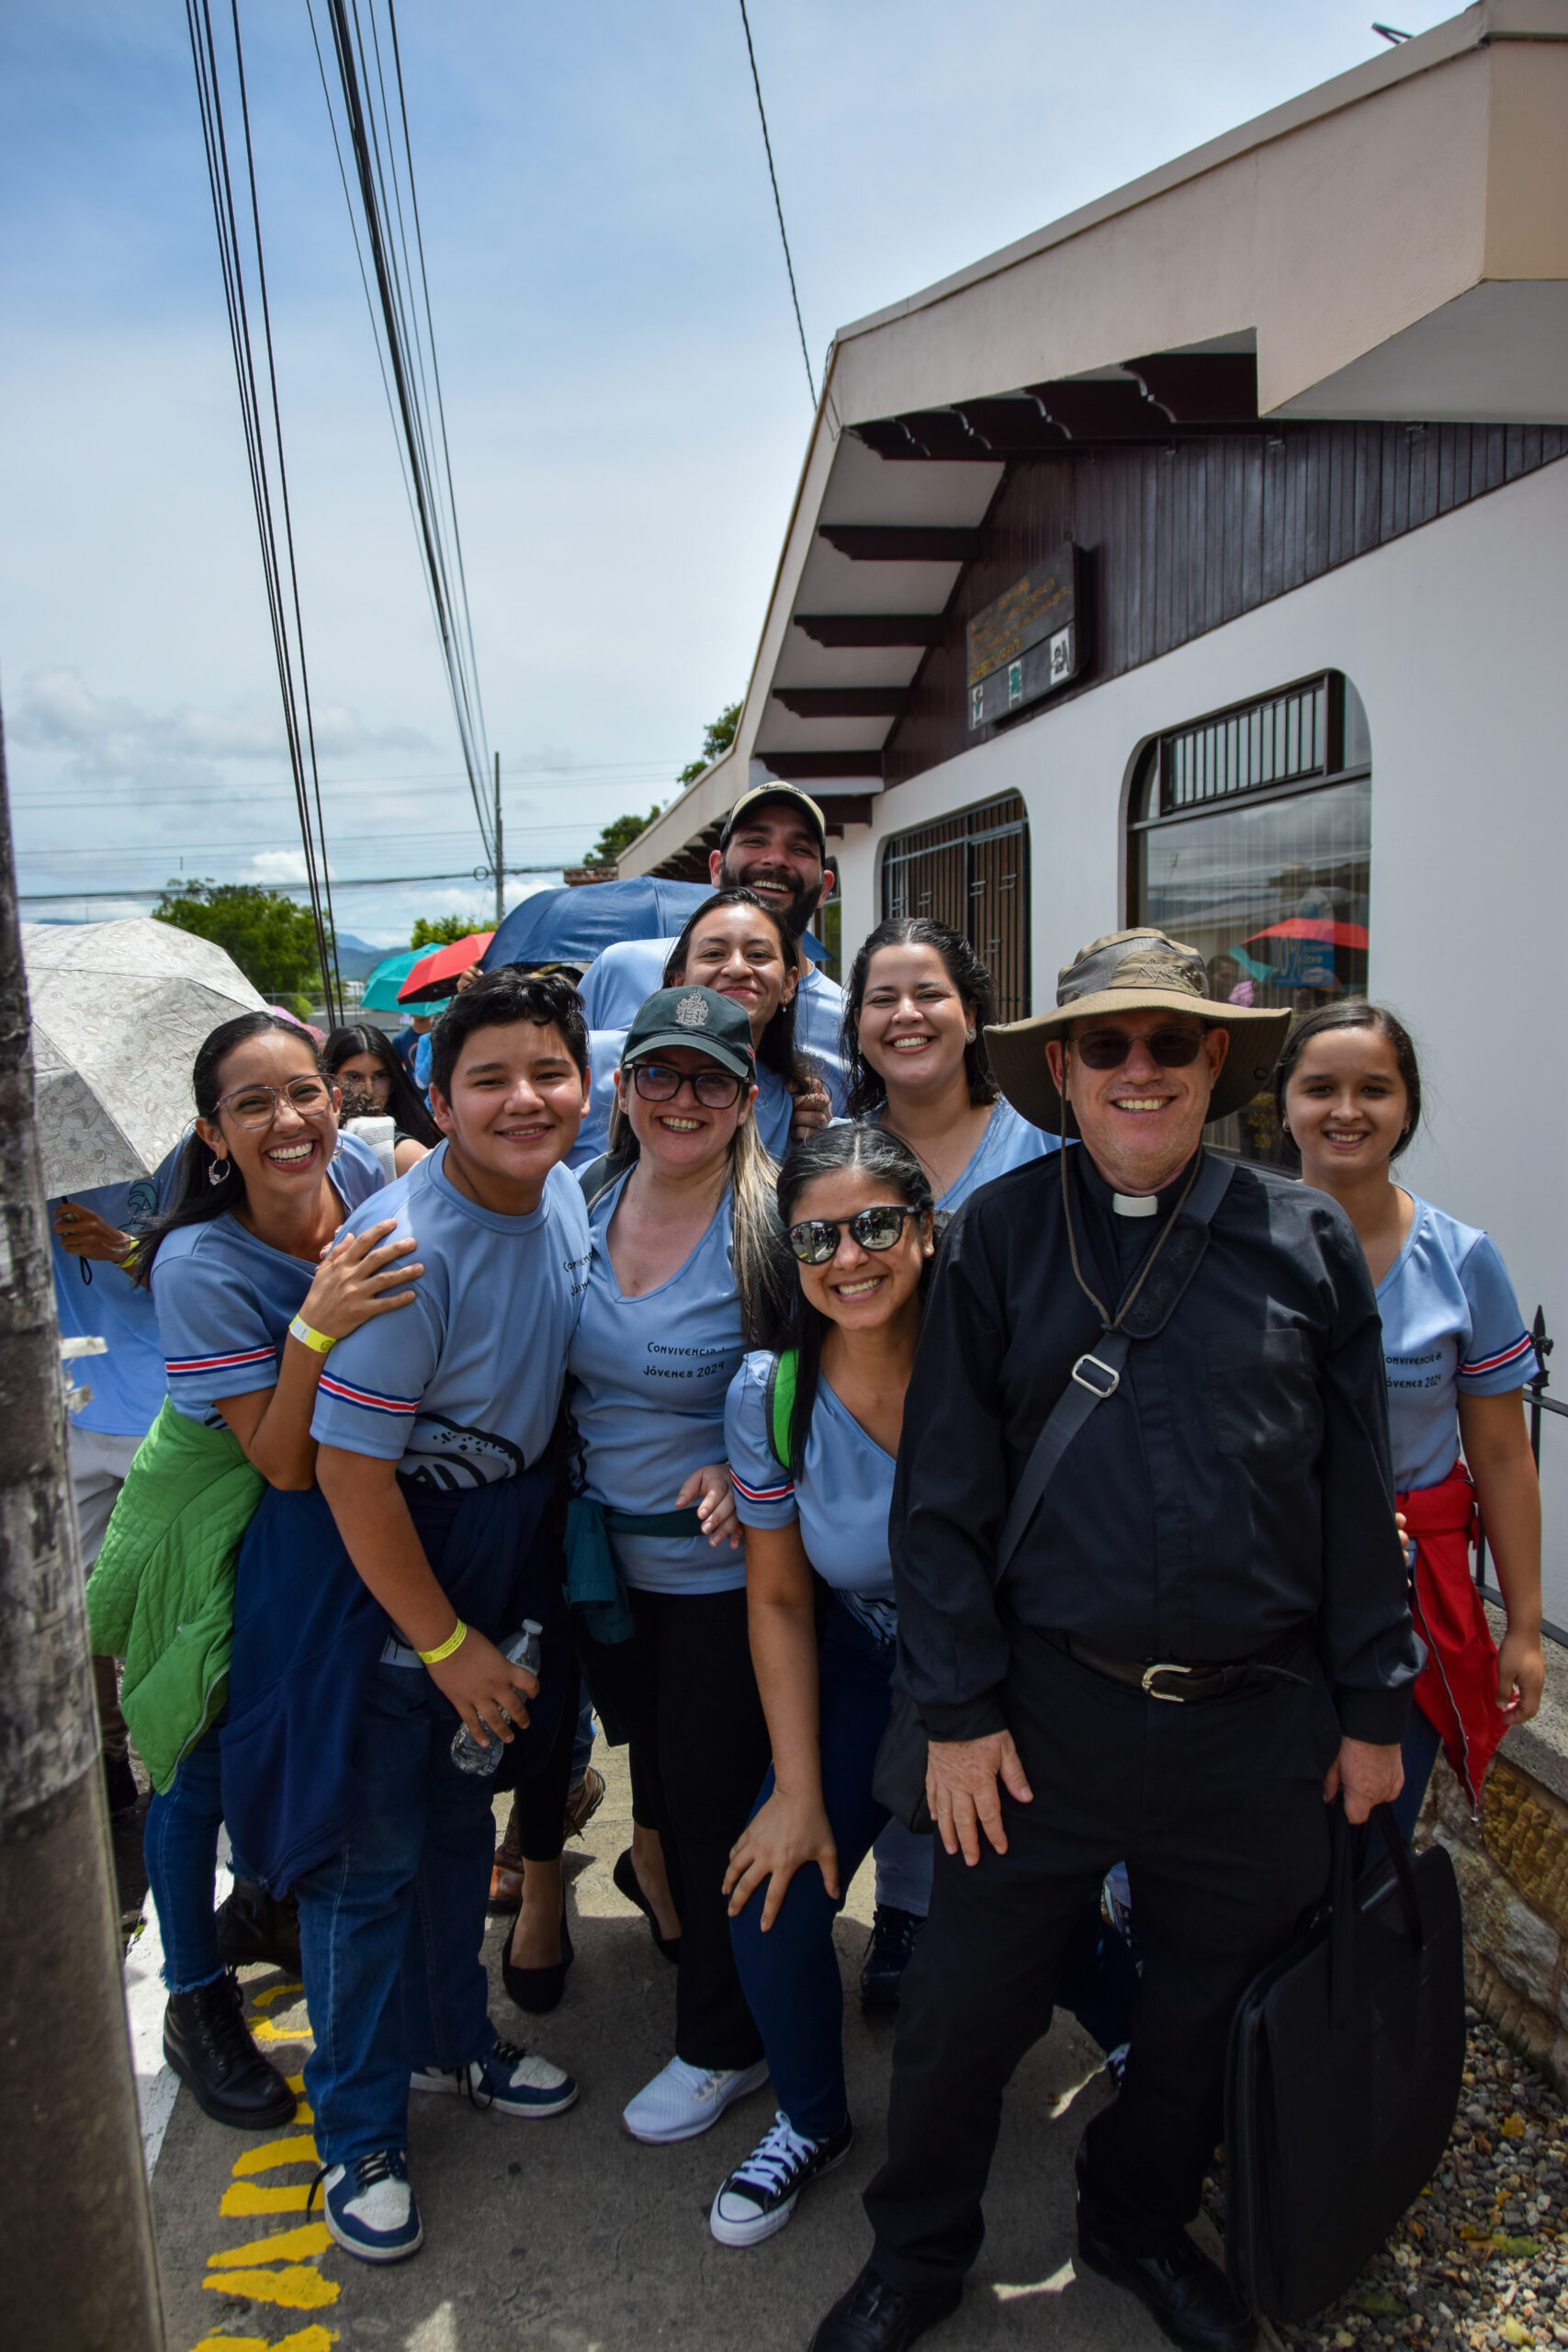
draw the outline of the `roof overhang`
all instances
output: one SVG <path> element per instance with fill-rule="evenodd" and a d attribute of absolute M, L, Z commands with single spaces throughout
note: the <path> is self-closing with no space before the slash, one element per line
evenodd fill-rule
<path fill-rule="evenodd" d="M 1486 0 L 930 288 L 840 331 L 832 353 L 735 744 L 624 854 L 622 872 L 647 872 L 693 856 L 746 779 L 769 772 L 818 789 L 834 824 L 866 820 L 886 741 L 908 708 L 919 668 L 1010 466 L 1106 446 L 1221 433 L 1282 434 L 1313 418 L 1568 423 L 1568 0 Z"/>

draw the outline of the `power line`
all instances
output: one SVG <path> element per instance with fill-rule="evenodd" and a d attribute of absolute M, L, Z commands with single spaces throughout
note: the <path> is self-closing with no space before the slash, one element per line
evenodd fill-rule
<path fill-rule="evenodd" d="M 30 904 L 93 902 L 161 899 L 164 894 L 167 885 L 147 886 L 127 885 L 116 889 L 43 892 L 17 888 L 17 898 Z M 487 867 L 460 869 L 443 873 L 366 877 L 338 876 L 337 886 L 340 892 L 372 888 L 412 887 L 438 882 L 482 882 L 491 878 Z M 547 865 L 505 865 L 506 877 L 563 873 L 562 863 Z M 280 881 L 266 886 L 285 895 L 308 888 L 305 883 Z"/>
<path fill-rule="evenodd" d="M 763 102 L 745 0 L 739 0 L 741 15 L 775 206 L 804 363 L 807 370 L 813 409 L 817 407 L 818 398 L 804 328 Z"/>
<path fill-rule="evenodd" d="M 246 289 L 246 270 L 232 187 L 216 40 L 209 0 L 186 0 L 187 21 L 220 263 L 289 759 L 323 989 L 329 1012 L 336 1017 L 338 987 L 324 830 L 288 493 L 238 6 L 231 0 L 234 71 L 240 104 L 249 200 L 248 239 L 262 315 L 266 385 L 265 405 L 258 386 Z M 276 465 L 288 589 L 286 598 L 270 477 Z"/>
<path fill-rule="evenodd" d="M 361 212 L 355 213 L 333 106 L 323 66 L 321 77 L 375 339 L 446 670 L 476 821 L 488 860 L 495 862 L 489 802 L 490 757 L 463 560 L 392 0 L 384 0 L 397 96 L 396 130 L 383 68 L 375 0 L 365 0 L 370 46 L 367 52 L 358 0 L 324 0 L 339 77 L 348 146 L 354 157 Z M 371 304 L 359 238 L 361 218 L 379 307 Z M 406 180 L 418 273 L 411 256 L 402 205 Z M 320 65 L 322 55 L 311 0 L 306 0 Z"/>

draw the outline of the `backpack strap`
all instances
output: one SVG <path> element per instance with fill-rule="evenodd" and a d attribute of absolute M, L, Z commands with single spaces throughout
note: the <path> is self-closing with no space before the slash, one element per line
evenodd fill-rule
<path fill-rule="evenodd" d="M 765 1421 L 771 1449 L 780 1466 L 793 1477 L 793 1466 L 790 1457 L 792 1426 L 797 1386 L 798 1351 L 791 1348 L 775 1356 L 767 1377 L 764 1401 Z"/>
<path fill-rule="evenodd" d="M 634 1162 L 625 1156 L 615 1157 L 605 1153 L 578 1171 L 578 1180 L 583 1194 L 586 1208 L 590 1213 L 602 1196 L 613 1186 Z"/>

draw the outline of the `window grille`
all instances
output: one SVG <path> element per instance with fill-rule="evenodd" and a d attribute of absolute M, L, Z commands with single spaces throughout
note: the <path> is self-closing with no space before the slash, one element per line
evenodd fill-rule
<path fill-rule="evenodd" d="M 883 916 L 927 916 L 962 933 L 990 970 L 997 995 L 997 1019 L 1009 1021 L 1025 1017 L 1031 1010 L 1029 951 L 1030 905 L 1028 827 L 1024 803 L 1010 795 L 888 840 L 883 859 Z"/>

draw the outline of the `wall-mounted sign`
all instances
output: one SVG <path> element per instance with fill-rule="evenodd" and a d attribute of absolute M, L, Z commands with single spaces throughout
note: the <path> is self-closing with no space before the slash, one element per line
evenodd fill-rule
<path fill-rule="evenodd" d="M 1071 540 L 1065 540 L 1057 551 L 973 618 L 967 626 L 968 725 L 973 731 L 1039 699 L 1078 675 L 1080 664 L 1078 613 L 1080 550 Z"/>

